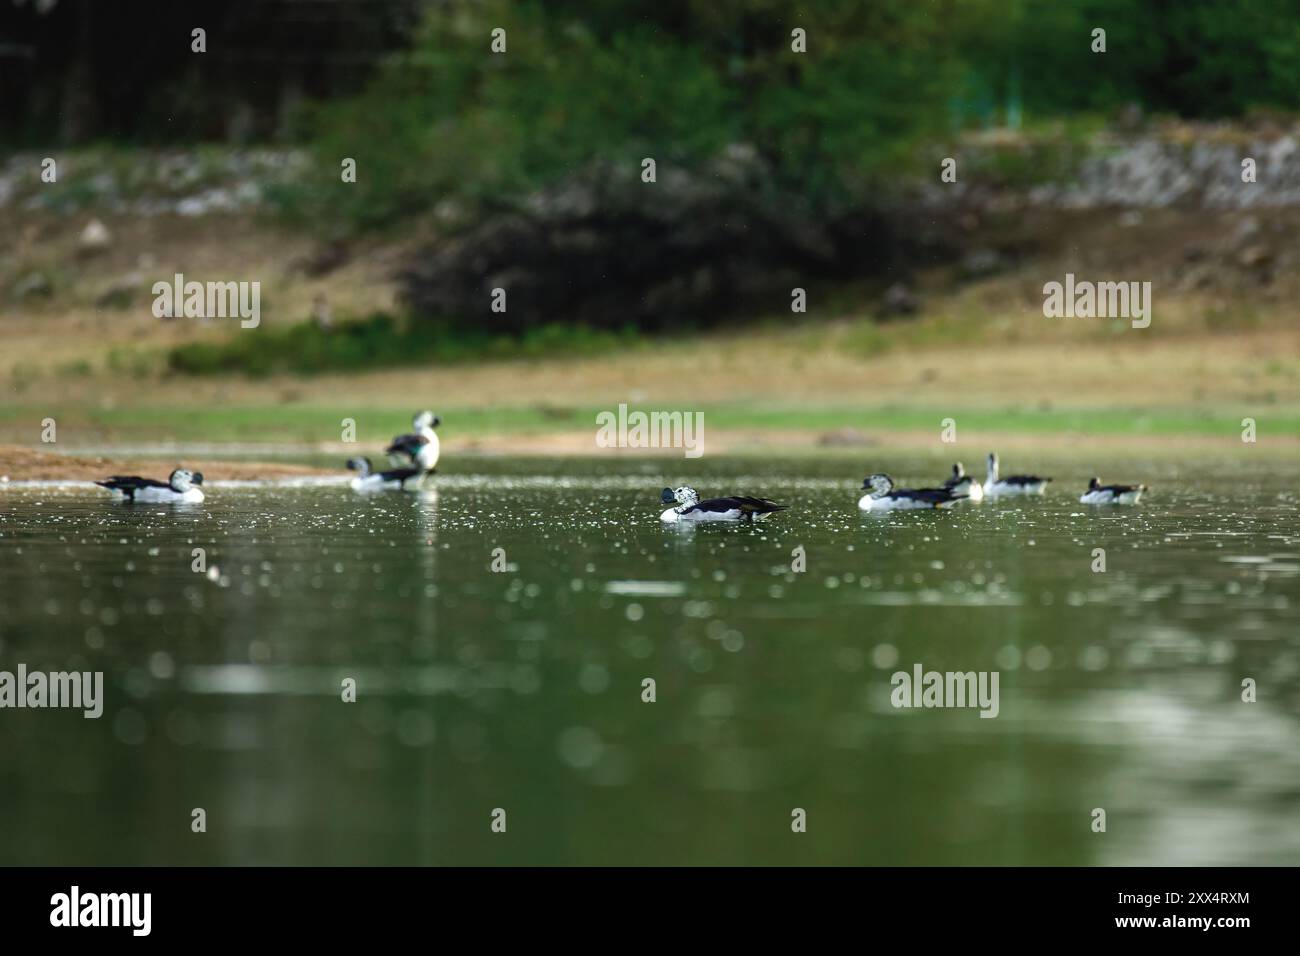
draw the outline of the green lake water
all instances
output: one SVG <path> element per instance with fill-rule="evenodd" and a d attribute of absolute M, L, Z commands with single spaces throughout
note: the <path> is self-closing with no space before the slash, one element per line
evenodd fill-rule
<path fill-rule="evenodd" d="M 359 497 L 343 486 L 210 486 L 202 507 L 122 506 L 90 487 L 0 486 L 0 669 L 103 671 L 103 717 L 93 721 L 72 710 L 0 709 L 0 864 L 1300 864 L 1300 527 L 1295 468 L 1239 462 L 1181 467 L 1137 457 L 1104 463 L 1103 478 L 1155 486 L 1139 507 L 1098 509 L 1076 502 L 1094 462 L 1006 462 L 1003 470 L 1044 469 L 1058 478 L 1045 498 L 936 511 L 862 516 L 855 507 L 863 473 L 885 469 L 912 486 L 947 470 L 940 459 L 862 462 L 847 457 L 779 460 L 470 460 L 450 463 L 425 494 Z M 989 720 L 972 708 L 898 709 L 891 704 L 891 674 L 923 670 L 999 673 L 998 716 Z M 661 526 L 659 489 L 689 481 L 705 495 L 762 494 L 792 506 L 758 526 Z M 206 811 L 206 832 L 192 832 L 193 809 Z M 344 679 L 356 680 L 356 702 L 341 699 Z M 791 829 L 795 810 L 806 814 L 806 833 Z"/>

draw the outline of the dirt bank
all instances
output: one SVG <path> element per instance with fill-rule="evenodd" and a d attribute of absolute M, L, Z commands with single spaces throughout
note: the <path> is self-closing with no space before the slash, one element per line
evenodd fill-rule
<path fill-rule="evenodd" d="M 0 445 L 0 480 L 48 480 L 91 481 L 115 474 L 135 474 L 164 480 L 173 469 L 183 466 L 201 471 L 206 480 L 247 480 L 331 474 L 323 469 L 280 463 L 228 462 L 193 459 L 182 462 L 171 460 L 70 455 L 46 452 L 16 445 Z"/>

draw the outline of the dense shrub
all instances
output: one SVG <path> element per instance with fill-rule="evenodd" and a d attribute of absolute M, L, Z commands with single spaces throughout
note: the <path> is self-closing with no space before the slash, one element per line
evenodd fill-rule
<path fill-rule="evenodd" d="M 168 353 L 168 367 L 172 372 L 200 375 L 234 372 L 256 377 L 282 372 L 309 374 L 336 371 L 355 371 L 377 367 L 459 362 L 485 358 L 529 358 L 557 354 L 589 354 L 636 345 L 638 338 L 635 330 L 601 331 L 558 325 L 539 326 L 518 337 L 469 332 L 450 322 L 400 323 L 389 315 L 379 314 L 364 320 L 344 323 L 327 330 L 313 323 L 301 323 L 279 330 L 264 327 L 255 334 L 237 334 L 225 341 L 188 343 L 174 348 Z"/>

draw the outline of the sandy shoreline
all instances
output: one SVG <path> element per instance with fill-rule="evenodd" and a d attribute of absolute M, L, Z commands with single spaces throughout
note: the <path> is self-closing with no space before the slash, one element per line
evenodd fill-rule
<path fill-rule="evenodd" d="M 256 480 L 333 474 L 331 470 L 283 463 L 211 461 L 194 459 L 183 461 L 172 459 L 63 454 L 46 452 L 15 445 L 0 445 L 0 480 L 21 481 L 92 481 L 116 474 L 133 474 L 165 480 L 173 469 L 184 466 L 202 471 L 206 480 Z"/>
<path fill-rule="evenodd" d="M 899 454 L 952 456 L 981 461 L 986 450 L 999 449 L 1008 453 L 1134 455 L 1157 459 L 1237 457 L 1244 446 L 1231 436 L 1178 435 L 1114 436 L 1015 432 L 970 434 L 959 443 L 941 449 L 933 431 L 879 431 L 755 430 L 735 429 L 710 434 L 705 457 L 808 456 L 877 458 Z M 249 481 L 320 477 L 348 477 L 342 461 L 358 453 L 355 445 L 330 444 L 275 447 L 277 454 L 337 457 L 338 467 L 320 467 L 260 458 L 258 448 L 216 446 L 98 453 L 77 451 L 51 452 L 20 445 L 0 444 L 0 481 L 91 481 L 115 474 L 135 474 L 163 479 L 177 466 L 200 470 L 208 481 Z M 689 467 L 696 459 L 684 458 L 682 449 L 596 448 L 590 431 L 488 436 L 443 442 L 443 461 L 504 456 L 617 460 L 624 457 L 659 458 Z M 1265 458 L 1300 454 L 1300 441 L 1290 436 L 1277 436 L 1250 448 L 1252 455 Z"/>

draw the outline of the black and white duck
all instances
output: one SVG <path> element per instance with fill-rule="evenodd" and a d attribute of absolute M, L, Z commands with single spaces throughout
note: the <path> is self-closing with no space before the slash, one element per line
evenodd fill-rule
<path fill-rule="evenodd" d="M 885 474 L 874 474 L 864 479 L 862 490 L 867 491 L 858 502 L 859 509 L 869 511 L 950 508 L 962 501 L 969 500 L 969 495 L 945 488 L 901 489 L 895 487 L 893 479 Z"/>
<path fill-rule="evenodd" d="M 943 487 L 955 494 L 964 494 L 972 501 L 981 501 L 984 496 L 983 487 L 979 481 L 965 471 L 963 463 L 958 462 L 953 465 L 951 477 L 944 481 Z"/>
<path fill-rule="evenodd" d="M 95 484 L 121 494 L 126 501 L 148 503 L 202 503 L 206 496 L 199 486 L 203 484 L 203 475 L 199 472 L 192 472 L 186 469 L 175 469 L 166 482 L 135 476 L 112 476 Z"/>
<path fill-rule="evenodd" d="M 1052 479 L 1035 475 L 1014 475 L 1000 478 L 999 471 L 999 460 L 997 454 L 989 453 L 987 460 L 987 476 L 983 486 L 984 496 L 989 497 L 1040 495 L 1044 493 L 1047 485 Z"/>
<path fill-rule="evenodd" d="M 1093 477 L 1090 481 L 1088 489 L 1079 499 L 1081 503 L 1097 505 L 1137 504 L 1142 494 L 1149 489 L 1145 484 L 1131 485 L 1102 485 L 1099 477 Z"/>
<path fill-rule="evenodd" d="M 405 456 L 413 467 L 420 469 L 423 474 L 430 474 L 435 471 L 440 455 L 440 445 L 438 437 L 434 430 L 440 423 L 440 418 L 429 411 L 423 411 L 413 417 L 413 432 L 395 437 L 384 452 L 392 459 Z"/>
<path fill-rule="evenodd" d="M 375 472 L 369 458 L 355 458 L 347 460 L 347 468 L 357 473 L 349 484 L 353 490 L 359 492 L 367 492 L 389 490 L 405 491 L 409 481 L 414 487 L 423 477 L 425 473 L 420 467 L 402 467 L 379 472 Z"/>
<path fill-rule="evenodd" d="M 788 506 L 778 504 L 767 499 L 748 496 L 738 496 L 701 500 L 697 491 L 687 485 L 675 489 L 664 488 L 661 493 L 661 502 L 672 506 L 660 516 L 663 522 L 752 521 L 757 520 L 768 514 L 786 510 Z"/>

